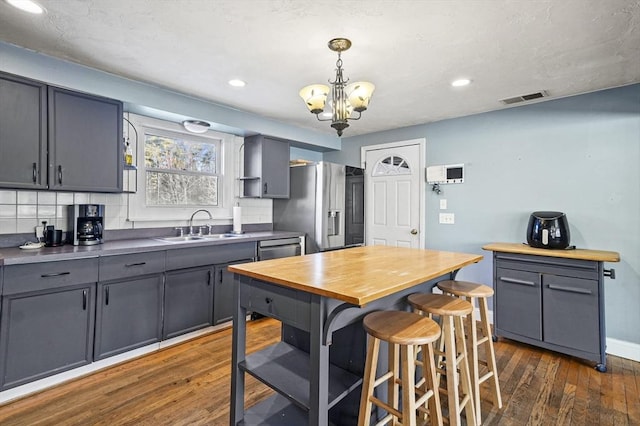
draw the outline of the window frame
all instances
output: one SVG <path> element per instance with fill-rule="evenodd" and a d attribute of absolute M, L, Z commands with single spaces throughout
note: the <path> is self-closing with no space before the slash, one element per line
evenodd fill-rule
<path fill-rule="evenodd" d="M 128 118 L 136 129 L 139 136 L 135 147 L 137 167 L 137 185 L 136 192 L 129 194 L 128 210 L 126 216 L 128 221 L 151 222 L 158 222 L 157 226 L 167 226 L 161 222 L 174 221 L 187 221 L 194 211 L 200 209 L 207 209 L 212 214 L 214 221 L 218 219 L 229 219 L 231 208 L 234 202 L 234 177 L 237 173 L 234 160 L 235 146 L 242 143 L 242 139 L 233 135 L 210 130 L 203 134 L 196 135 L 186 131 L 179 123 L 128 113 Z M 219 151 L 217 156 L 218 196 L 218 206 L 206 205 L 181 206 L 161 205 L 146 205 L 146 170 L 144 158 L 144 145 L 146 133 L 156 134 L 161 131 L 160 136 L 164 135 L 193 140 L 219 141 Z M 134 135 L 129 134 L 130 143 L 136 143 Z M 206 215 L 197 217 L 204 220 Z"/>
<path fill-rule="evenodd" d="M 194 208 L 218 208 L 221 202 L 220 191 L 220 184 L 222 181 L 221 153 L 222 155 L 222 140 L 215 138 L 206 136 L 196 135 L 192 133 L 177 133 L 147 126 L 143 128 L 141 145 L 143 153 L 141 160 L 144 164 L 144 175 L 139 177 L 144 180 L 145 200 L 145 205 L 147 208 L 152 207 L 169 208 L 173 207 Z M 215 173 L 201 172 L 196 172 L 184 170 L 159 168 L 146 166 L 145 147 L 148 135 L 163 137 L 175 140 L 180 139 L 191 142 L 206 143 L 213 145 L 216 152 Z M 154 172 L 161 173 L 174 174 L 184 176 L 210 176 L 216 178 L 216 204 L 171 205 L 155 204 L 149 204 L 147 190 L 147 175 Z"/>

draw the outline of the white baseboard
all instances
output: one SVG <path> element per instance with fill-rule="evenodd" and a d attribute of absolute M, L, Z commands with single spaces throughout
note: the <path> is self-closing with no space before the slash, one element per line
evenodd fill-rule
<path fill-rule="evenodd" d="M 640 344 L 624 341 L 612 338 L 606 338 L 606 353 L 612 355 L 635 361 L 640 363 Z"/>
<path fill-rule="evenodd" d="M 606 338 L 606 353 L 610 355 L 632 360 L 633 361 L 640 362 L 640 344 L 620 340 L 612 338 Z M 489 320 L 492 325 L 493 323 L 493 311 L 489 311 Z M 480 318 L 479 309 L 476 308 L 474 314 L 476 318 Z"/>
<path fill-rule="evenodd" d="M 231 321 L 217 326 L 213 326 L 198 330 L 170 339 L 152 344 L 101 360 L 93 362 L 90 364 L 51 376 L 13 388 L 0 392 L 0 404 L 2 404 L 54 386 L 98 371 L 129 360 L 172 346 L 176 345 L 205 334 L 231 327 Z"/>

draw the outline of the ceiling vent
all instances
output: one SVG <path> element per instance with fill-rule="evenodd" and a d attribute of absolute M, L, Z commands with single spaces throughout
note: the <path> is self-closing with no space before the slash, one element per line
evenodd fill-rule
<path fill-rule="evenodd" d="M 528 101 L 548 96 L 547 91 L 541 91 L 525 95 L 515 96 L 517 97 L 508 98 L 500 100 L 503 104 L 508 105 Z"/>

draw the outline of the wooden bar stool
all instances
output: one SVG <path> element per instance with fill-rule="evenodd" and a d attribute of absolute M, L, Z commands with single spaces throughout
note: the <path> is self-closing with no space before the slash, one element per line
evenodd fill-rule
<path fill-rule="evenodd" d="M 392 420 L 393 426 L 401 422 L 403 426 L 415 426 L 417 422 L 417 411 L 421 412 L 421 420 L 428 413 L 432 425 L 442 426 L 442 418 L 439 395 L 436 387 L 435 368 L 433 360 L 434 353 L 432 343 L 437 340 L 441 333 L 440 327 L 433 320 L 414 313 L 398 311 L 378 311 L 366 315 L 363 321 L 364 328 L 369 335 L 358 422 L 358 426 L 370 426 L 372 403 L 389 413 L 378 424 L 384 424 Z M 376 379 L 376 372 L 381 340 L 386 341 L 389 347 L 388 371 Z M 422 368 L 422 377 L 416 385 L 415 378 L 415 345 L 420 345 L 424 354 L 428 354 Z M 387 403 L 374 396 L 374 388 L 387 381 L 388 389 Z M 399 412 L 399 386 L 402 390 L 402 410 Z M 421 395 L 416 400 L 416 394 Z"/>
<path fill-rule="evenodd" d="M 444 292 L 468 300 L 475 309 L 477 298 L 480 315 L 480 338 L 478 338 L 475 312 L 468 317 L 469 323 L 468 343 L 470 360 L 471 378 L 475 402 L 474 402 L 478 424 L 481 420 L 481 408 L 480 385 L 491 378 L 490 385 L 492 392 L 495 407 L 502 408 L 502 403 L 494 348 L 489 320 L 487 298 L 494 296 L 494 290 L 490 287 L 485 285 L 463 281 L 446 280 L 440 282 L 436 285 Z M 484 344 L 485 360 L 479 360 L 478 348 Z M 480 364 L 487 366 L 487 373 L 481 376 L 479 372 Z"/>
<path fill-rule="evenodd" d="M 469 302 L 461 299 L 445 295 L 416 293 L 409 296 L 408 301 L 413 308 L 426 314 L 440 316 L 444 352 L 442 352 L 442 344 L 437 352 L 438 358 L 436 365 L 436 382 L 439 386 L 441 374 L 446 374 L 447 391 L 439 388 L 440 392 L 446 393 L 448 398 L 449 424 L 455 426 L 461 425 L 460 413 L 464 410 L 468 426 L 477 426 L 477 419 L 475 414 L 472 389 L 464 331 L 463 318 L 472 312 L 473 308 Z M 441 367 L 442 357 L 445 357 L 445 371 Z M 427 354 L 422 354 L 424 359 Z"/>

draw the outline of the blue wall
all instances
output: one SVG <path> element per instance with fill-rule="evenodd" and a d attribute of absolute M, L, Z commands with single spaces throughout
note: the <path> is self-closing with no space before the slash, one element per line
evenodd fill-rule
<path fill-rule="evenodd" d="M 492 112 L 378 133 L 342 139 L 342 151 L 325 153 L 324 160 L 359 165 L 361 146 L 426 137 L 426 165 L 465 163 L 465 183 L 455 185 L 442 185 L 443 194 L 437 195 L 428 188 L 426 196 L 426 247 L 485 254 L 485 261 L 461 271 L 459 278 L 491 283 L 492 279 L 491 254 L 480 249 L 487 242 L 525 242 L 528 215 L 535 210 L 558 210 L 566 213 L 570 224 L 571 243 L 581 248 L 620 252 L 621 262 L 604 265 L 616 269 L 617 279 L 605 279 L 606 324 L 608 337 L 640 344 L 640 212 L 640 84 Z M 438 224 L 440 198 L 447 199 L 448 211 L 455 213 L 455 225 Z"/>

